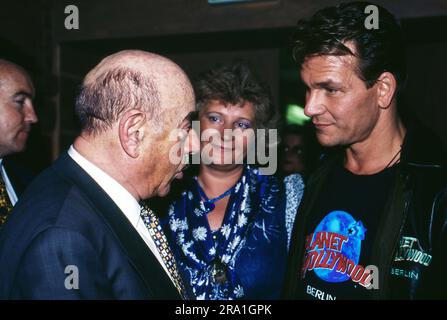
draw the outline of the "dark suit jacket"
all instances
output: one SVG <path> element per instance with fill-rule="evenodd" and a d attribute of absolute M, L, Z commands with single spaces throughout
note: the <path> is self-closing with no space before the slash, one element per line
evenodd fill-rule
<path fill-rule="evenodd" d="M 159 262 L 124 215 L 111 199 L 87 173 L 73 161 L 68 154 L 63 154 L 53 165 L 34 180 L 19 200 L 13 212 L 0 232 L 0 299 L 181 299 L 175 288 Z"/>
<path fill-rule="evenodd" d="M 6 172 L 14 190 L 17 196 L 20 197 L 29 183 L 31 182 L 34 177 L 34 175 L 27 169 L 6 157 L 3 160 L 2 164 Z"/>

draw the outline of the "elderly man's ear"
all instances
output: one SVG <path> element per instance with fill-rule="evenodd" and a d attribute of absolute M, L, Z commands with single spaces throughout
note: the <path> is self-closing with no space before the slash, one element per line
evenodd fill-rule
<path fill-rule="evenodd" d="M 119 123 L 119 136 L 121 145 L 123 149 L 129 156 L 133 158 L 137 158 L 140 154 L 140 148 L 144 138 L 146 134 L 146 114 L 140 110 L 132 109 L 126 111 L 122 116 Z"/>

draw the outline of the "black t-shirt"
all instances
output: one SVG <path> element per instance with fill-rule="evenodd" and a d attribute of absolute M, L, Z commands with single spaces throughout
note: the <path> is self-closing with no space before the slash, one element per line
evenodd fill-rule
<path fill-rule="evenodd" d="M 310 299 L 332 300 L 341 299 L 369 299 L 371 292 L 365 286 L 369 285 L 371 277 L 365 268 L 371 264 L 370 260 L 374 241 L 377 234 L 379 222 L 387 200 L 396 170 L 396 165 L 373 175 L 354 175 L 339 163 L 329 174 L 316 201 L 314 208 L 306 222 L 306 237 L 302 271 L 303 283 L 303 298 Z"/>

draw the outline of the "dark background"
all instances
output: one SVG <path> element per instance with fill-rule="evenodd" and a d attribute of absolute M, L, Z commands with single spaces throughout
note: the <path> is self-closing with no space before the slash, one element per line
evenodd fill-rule
<path fill-rule="evenodd" d="M 344 1 L 314 0 L 267 0 L 249 3 L 238 3 L 226 5 L 209 5 L 206 0 L 58 0 L 0 0 L 0 55 L 24 65 L 32 74 L 37 89 L 36 110 L 40 120 L 31 133 L 28 150 L 17 158 L 36 171 L 46 166 L 68 147 L 78 132 L 78 127 L 73 111 L 75 95 L 84 75 L 105 56 L 122 49 L 142 49 L 166 55 L 182 66 L 191 78 L 218 62 L 239 58 L 247 60 L 270 84 L 278 109 L 282 112 L 288 103 L 304 104 L 303 90 L 299 80 L 298 68 L 293 62 L 290 52 L 290 38 L 298 19 L 312 15 L 317 9 Z M 399 106 L 406 117 L 414 117 L 431 129 L 447 144 L 447 31 L 447 0 L 383 0 L 374 2 L 387 8 L 401 19 L 407 41 L 409 78 L 407 86 Z M 72 4 L 78 6 L 80 19 L 80 30 L 65 30 L 65 7 Z"/>

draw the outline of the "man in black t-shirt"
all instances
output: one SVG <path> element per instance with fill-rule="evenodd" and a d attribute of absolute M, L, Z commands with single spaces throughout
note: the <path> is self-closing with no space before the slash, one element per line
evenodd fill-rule
<path fill-rule="evenodd" d="M 325 147 L 338 147 L 323 158 L 321 165 L 309 179 L 295 225 L 285 291 L 285 297 L 323 300 L 380 298 L 447 298 L 447 282 L 443 274 L 447 261 L 447 182 L 444 151 L 433 136 L 405 128 L 397 112 L 397 93 L 402 87 L 406 77 L 404 47 L 400 27 L 393 15 L 381 7 L 364 2 L 354 2 L 321 10 L 308 21 L 300 21 L 295 36 L 294 58 L 300 65 L 301 78 L 307 87 L 305 113 L 312 118 L 318 140 Z M 380 27 L 374 28 L 374 18 L 379 19 Z"/>
<path fill-rule="evenodd" d="M 306 297 L 320 298 L 323 292 L 327 299 L 353 298 L 360 299 L 368 298 L 369 291 L 365 288 L 369 282 L 369 275 L 365 268 L 371 264 L 371 256 L 373 249 L 374 238 L 378 235 L 379 213 L 383 211 L 389 190 L 396 171 L 397 165 L 372 175 L 357 175 L 344 168 L 341 164 L 337 164 L 329 174 L 306 224 L 305 254 L 302 268 L 305 287 Z"/>

